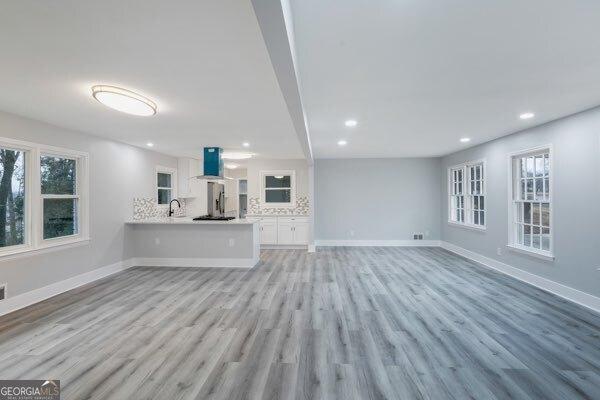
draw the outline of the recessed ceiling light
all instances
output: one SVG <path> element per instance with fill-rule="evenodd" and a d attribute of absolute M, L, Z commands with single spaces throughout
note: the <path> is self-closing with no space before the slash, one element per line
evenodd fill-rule
<path fill-rule="evenodd" d="M 244 159 L 248 159 L 252 157 L 253 155 L 252 153 L 242 152 L 223 152 L 222 154 L 222 158 L 224 159 L 237 160 Z"/>
<path fill-rule="evenodd" d="M 528 112 L 524 113 L 519 116 L 520 118 L 520 119 L 524 120 L 533 118 L 535 115 L 535 114 L 531 112 Z"/>
<path fill-rule="evenodd" d="M 150 142 L 149 141 L 146 145 L 149 147 L 154 147 L 154 143 Z"/>
<path fill-rule="evenodd" d="M 336 143 L 340 146 L 344 146 L 347 145 L 347 141 L 345 140 L 340 140 Z"/>
<path fill-rule="evenodd" d="M 224 168 L 229 169 L 234 169 L 238 168 L 238 165 L 236 164 L 231 163 L 227 163 L 223 165 L 226 167 Z"/>
<path fill-rule="evenodd" d="M 104 85 L 96 85 L 91 88 L 93 97 L 102 104 L 110 108 L 126 113 L 139 116 L 151 116 L 157 113 L 157 105 L 152 101 L 143 96 L 129 90 L 117 87 Z"/>
<path fill-rule="evenodd" d="M 461 137 L 460 142 L 465 143 L 470 142 L 471 139 L 466 137 L 463 138 L 462 139 Z"/>
<path fill-rule="evenodd" d="M 357 125 L 357 121 L 355 120 L 346 120 L 345 122 L 345 126 L 350 127 L 355 127 Z"/>
<path fill-rule="evenodd" d="M 243 142 L 242 145 L 244 147 L 249 147 L 250 145 L 250 143 L 248 142 Z"/>

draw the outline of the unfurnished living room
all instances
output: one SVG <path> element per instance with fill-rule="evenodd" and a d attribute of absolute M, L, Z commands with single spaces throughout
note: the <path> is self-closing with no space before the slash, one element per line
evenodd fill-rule
<path fill-rule="evenodd" d="M 600 2 L 591 0 L 172 0 L 3 0 L 0 6 L 0 400 L 104 399 L 254 400 L 464 400 L 535 400 L 600 399 Z"/>

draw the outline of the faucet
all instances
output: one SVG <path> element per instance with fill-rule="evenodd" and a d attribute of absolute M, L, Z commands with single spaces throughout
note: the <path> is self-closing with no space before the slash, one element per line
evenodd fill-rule
<path fill-rule="evenodd" d="M 174 213 L 174 209 L 173 211 L 172 206 L 173 202 L 177 202 L 179 208 L 181 208 L 181 206 L 180 202 L 176 199 L 172 199 L 169 204 L 169 208 L 168 215 L 170 217 L 172 217 Z"/>

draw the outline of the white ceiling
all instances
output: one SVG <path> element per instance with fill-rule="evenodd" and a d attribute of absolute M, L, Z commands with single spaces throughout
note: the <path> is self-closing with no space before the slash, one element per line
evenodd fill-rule
<path fill-rule="evenodd" d="M 149 141 L 154 142 L 156 151 L 174 155 L 200 156 L 203 145 L 220 146 L 230 150 L 242 150 L 242 141 L 249 141 L 252 145 L 249 150 L 270 158 L 304 158 L 303 153 L 278 84 L 250 1 L 230 0 L 207 1 L 117 0 L 86 1 L 76 0 L 43 1 L 19 0 L 3 2 L 0 11 L 0 109 L 75 130 L 106 137 L 143 147 Z M 121 86 L 147 96 L 158 104 L 159 114 L 153 117 L 134 117 L 106 108 L 91 98 L 90 88 L 94 83 Z"/>
<path fill-rule="evenodd" d="M 296 44 L 303 97 L 315 158 L 348 157 L 439 156 L 586 109 L 600 104 L 600 1 L 582 0 L 454 0 L 450 1 L 428 0 L 304 0 L 292 2 Z M 523 122 L 517 117 L 524 111 L 535 111 L 536 118 Z M 357 119 L 359 124 L 354 130 L 344 127 L 344 119 Z M 348 139 L 348 146 L 341 148 L 336 144 L 339 139 Z M 459 142 L 460 137 L 469 137 L 473 140 L 466 145 Z"/>

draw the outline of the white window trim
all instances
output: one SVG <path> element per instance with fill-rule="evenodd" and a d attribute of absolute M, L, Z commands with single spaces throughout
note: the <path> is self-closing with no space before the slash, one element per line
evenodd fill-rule
<path fill-rule="evenodd" d="M 447 193 L 448 225 L 454 226 L 467 229 L 479 231 L 487 231 L 488 215 L 488 207 L 487 188 L 488 184 L 487 179 L 487 163 L 486 159 L 480 159 L 462 163 L 448 167 L 447 172 Z M 478 165 L 481 164 L 483 168 L 483 189 L 481 194 L 484 198 L 485 205 L 484 209 L 485 221 L 484 225 L 478 225 L 470 222 L 472 217 L 471 212 L 474 211 L 467 206 L 468 197 L 472 196 L 469 192 L 469 186 L 470 173 L 468 170 L 468 166 Z M 463 195 L 465 199 L 465 222 L 456 221 L 451 219 L 452 213 L 452 205 L 451 201 L 452 191 L 452 171 L 456 169 L 463 169 Z M 470 212 L 466 212 L 468 209 Z"/>
<path fill-rule="evenodd" d="M 25 186 L 25 244 L 0 248 L 0 259 L 13 258 L 55 247 L 64 246 L 70 246 L 76 243 L 90 241 L 89 232 L 89 153 L 7 138 L 0 138 L 0 147 L 9 148 L 25 152 L 26 181 Z M 78 234 L 69 236 L 49 239 L 43 239 L 43 213 L 40 174 L 40 159 L 41 155 L 53 155 L 63 157 L 72 158 L 77 161 L 77 187 L 79 212 L 78 225 Z"/>
<path fill-rule="evenodd" d="M 260 193 L 261 206 L 271 208 L 294 208 L 296 205 L 296 181 L 295 170 L 268 170 L 266 171 L 260 171 L 260 181 L 261 195 Z M 265 193 L 267 189 L 265 179 L 266 176 L 273 176 L 275 175 L 288 175 L 291 177 L 290 182 L 290 203 L 267 203 L 265 197 Z M 281 189 L 287 189 L 286 187 Z"/>
<path fill-rule="evenodd" d="M 552 143 L 509 153 L 507 158 L 508 166 L 508 240 L 507 249 L 517 252 L 547 261 L 554 261 L 554 248 L 555 232 L 553 203 L 554 191 L 554 151 Z M 550 167 L 549 174 L 549 184 L 550 188 L 548 202 L 549 202 L 550 222 L 550 250 L 548 251 L 526 247 L 518 244 L 516 239 L 515 224 L 515 210 L 513 198 L 514 198 L 515 184 L 514 173 L 515 175 L 514 158 L 542 152 L 546 150 L 549 154 Z"/>
<path fill-rule="evenodd" d="M 158 173 L 165 173 L 171 175 L 171 199 L 178 199 L 177 174 L 177 169 L 169 167 L 161 166 L 156 166 L 155 170 L 154 179 L 154 185 L 155 189 L 154 191 L 155 201 L 158 207 L 168 208 L 170 204 L 158 204 L 158 182 L 157 177 Z M 170 188 L 165 188 L 161 187 L 161 189 L 168 189 Z"/>

